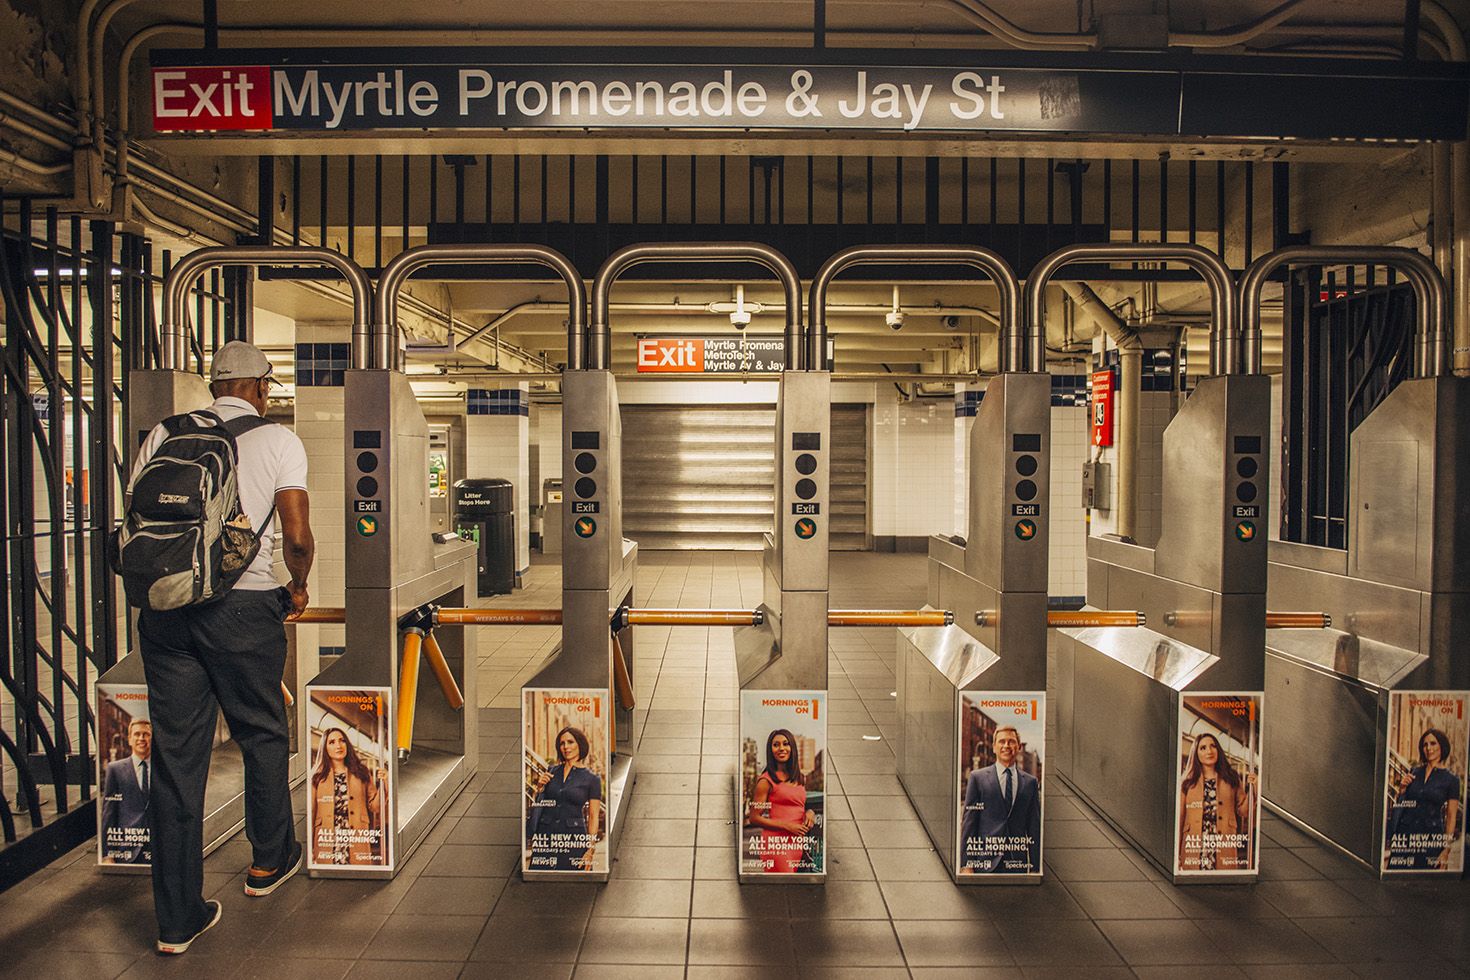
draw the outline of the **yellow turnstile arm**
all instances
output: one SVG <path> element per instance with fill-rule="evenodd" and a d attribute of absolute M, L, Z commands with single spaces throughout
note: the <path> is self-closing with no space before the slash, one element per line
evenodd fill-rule
<path fill-rule="evenodd" d="M 423 633 L 415 628 L 405 631 L 398 697 L 397 745 L 400 756 L 405 756 L 411 751 L 417 691 L 424 637 Z"/>
<path fill-rule="evenodd" d="M 438 681 L 446 700 L 453 710 L 462 710 L 465 702 L 461 691 L 451 672 L 446 659 L 432 631 L 425 634 L 423 641 L 423 652 Z"/>

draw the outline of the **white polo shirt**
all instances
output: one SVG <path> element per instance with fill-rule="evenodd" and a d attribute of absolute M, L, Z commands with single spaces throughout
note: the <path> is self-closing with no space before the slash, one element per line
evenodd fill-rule
<path fill-rule="evenodd" d="M 237 484 L 241 508 L 249 517 L 252 527 L 259 528 L 270 512 L 277 491 L 307 488 L 307 456 L 301 440 L 286 426 L 273 424 L 253 429 L 237 438 Z M 259 553 L 236 584 L 235 589 L 261 591 L 277 588 L 280 584 L 272 573 L 273 557 L 278 521 L 272 514 L 270 522 L 261 534 Z M 242 399 L 226 396 L 216 399 L 208 409 L 227 421 L 245 415 L 258 416 L 254 407 Z M 129 491 L 141 470 L 166 438 L 167 432 L 161 424 L 153 428 L 140 449 L 129 483 Z"/>

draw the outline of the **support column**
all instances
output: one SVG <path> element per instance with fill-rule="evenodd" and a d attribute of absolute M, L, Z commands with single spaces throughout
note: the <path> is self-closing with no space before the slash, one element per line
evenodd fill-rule
<path fill-rule="evenodd" d="M 515 386 L 496 389 L 472 389 L 468 391 L 466 430 L 466 477 L 471 478 L 498 478 L 511 480 L 514 489 L 516 577 L 518 584 L 529 567 L 530 504 L 533 494 L 529 486 L 530 472 L 529 391 L 526 382 Z"/>
<path fill-rule="evenodd" d="M 345 529 L 341 515 L 346 507 L 343 449 L 345 432 L 344 375 L 350 361 L 350 325 L 301 323 L 296 326 L 295 383 L 296 433 L 304 444 L 308 458 L 308 491 L 311 503 L 311 525 L 318 552 L 308 583 L 313 606 L 345 606 Z M 316 646 L 321 656 L 341 655 L 346 642 L 343 625 L 298 626 L 299 643 L 310 644 L 307 630 L 318 630 Z"/>

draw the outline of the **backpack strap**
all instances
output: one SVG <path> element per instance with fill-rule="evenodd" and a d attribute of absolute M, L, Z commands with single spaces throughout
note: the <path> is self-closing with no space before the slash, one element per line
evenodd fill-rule
<path fill-rule="evenodd" d="M 221 428 L 234 440 L 249 432 L 265 426 L 279 424 L 274 421 L 258 415 L 242 415 L 221 422 Z M 257 540 L 262 536 L 265 528 L 270 525 L 276 511 L 276 507 L 272 498 L 271 506 L 261 525 L 255 531 L 254 535 Z M 235 451 L 237 465 L 239 460 L 238 446 Z"/>

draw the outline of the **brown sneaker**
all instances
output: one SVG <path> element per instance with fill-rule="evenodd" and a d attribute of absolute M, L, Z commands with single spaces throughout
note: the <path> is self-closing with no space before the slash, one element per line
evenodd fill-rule
<path fill-rule="evenodd" d="M 298 841 L 294 846 L 292 858 L 285 867 L 274 869 L 262 869 L 252 866 L 248 870 L 244 887 L 245 894 L 250 897 L 263 897 L 270 894 L 298 871 L 302 867 L 304 852 Z"/>

